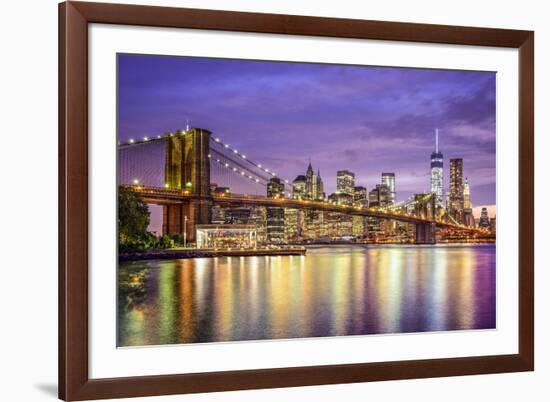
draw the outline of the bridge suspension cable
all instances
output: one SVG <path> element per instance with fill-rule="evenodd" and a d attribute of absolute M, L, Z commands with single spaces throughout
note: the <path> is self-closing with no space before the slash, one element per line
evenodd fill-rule
<path fill-rule="evenodd" d="M 235 148 L 232 147 L 228 144 L 222 141 L 218 136 L 214 138 L 210 138 L 213 144 L 217 144 L 223 150 L 235 156 L 249 164 L 255 168 L 260 170 L 266 173 L 272 177 L 279 177 L 281 181 L 284 185 L 290 188 L 292 187 L 290 180 L 284 178 L 280 178 L 274 170 L 269 168 L 262 164 L 255 162 L 249 158 L 244 154 Z M 218 152 L 223 154 L 223 152 L 219 151 Z M 215 148 L 211 148 L 212 150 Z"/>

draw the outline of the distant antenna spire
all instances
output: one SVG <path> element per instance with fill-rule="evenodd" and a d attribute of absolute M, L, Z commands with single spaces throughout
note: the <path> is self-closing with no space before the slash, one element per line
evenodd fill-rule
<path fill-rule="evenodd" d="M 186 117 L 186 131 L 189 131 L 189 121 Z"/>
<path fill-rule="evenodd" d="M 438 153 L 438 128 L 436 128 L 435 141 L 436 146 L 435 148 L 435 152 Z"/>

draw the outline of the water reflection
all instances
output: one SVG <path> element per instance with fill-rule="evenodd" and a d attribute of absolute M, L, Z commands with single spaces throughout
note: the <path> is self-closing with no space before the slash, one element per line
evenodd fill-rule
<path fill-rule="evenodd" d="M 121 263 L 119 269 L 119 306 L 118 345 L 124 346 L 329 336 L 495 328 L 495 245 L 469 245 L 464 246 L 431 246 L 321 247 L 308 249 L 307 256 L 271 257 L 227 257 L 163 261 L 146 261 Z"/>

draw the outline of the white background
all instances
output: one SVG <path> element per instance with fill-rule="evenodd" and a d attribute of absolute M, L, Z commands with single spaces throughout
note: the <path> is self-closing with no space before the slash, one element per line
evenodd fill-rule
<path fill-rule="evenodd" d="M 99 378 L 261 368 L 318 365 L 517 353 L 517 242 L 517 125 L 517 97 L 518 67 L 517 50 L 445 45 L 299 37 L 282 35 L 265 35 L 188 30 L 124 27 L 95 24 L 89 32 L 91 44 L 89 74 L 90 112 L 90 256 L 90 303 L 91 307 L 90 352 L 90 378 Z M 387 336 L 330 337 L 306 341 L 299 339 L 270 342 L 237 342 L 117 349 L 115 344 L 116 322 L 116 233 L 114 223 L 116 219 L 116 159 L 113 134 L 116 130 L 116 52 L 264 59 L 399 66 L 497 71 L 497 201 L 501 222 L 498 226 L 497 261 L 497 329 L 485 331 L 456 331 Z"/>
<path fill-rule="evenodd" d="M 31 401 L 54 400 L 57 371 L 57 106 L 57 9 L 56 1 L 38 0 L 5 4 L 3 8 L 0 96 L 2 100 L 2 141 L 0 161 L 2 228 L 2 286 L 0 290 L 2 321 L 0 335 L 1 399 L 9 401 Z M 550 280 L 547 261 L 549 257 L 541 223 L 548 223 L 548 210 L 543 201 L 549 195 L 545 181 L 537 184 L 537 242 L 536 246 L 537 360 L 535 373 L 508 374 L 362 384 L 251 391 L 141 399 L 145 400 L 212 401 L 277 401 L 282 399 L 306 401 L 362 400 L 371 399 L 422 401 L 506 400 L 545 401 L 550 398 L 549 314 L 550 296 L 545 286 Z M 550 87 L 550 34 L 544 2 L 529 1 L 515 2 L 508 6 L 501 1 L 464 1 L 456 3 L 436 1 L 394 1 L 367 3 L 342 0 L 338 2 L 302 1 L 218 1 L 161 1 L 153 4 L 341 17 L 532 29 L 536 31 L 536 69 L 537 73 L 536 114 L 536 161 L 538 177 L 550 169 L 548 158 L 540 158 L 550 145 L 548 137 L 541 134 L 550 132 L 550 118 L 547 112 L 550 102 L 548 91 L 539 90 Z"/>

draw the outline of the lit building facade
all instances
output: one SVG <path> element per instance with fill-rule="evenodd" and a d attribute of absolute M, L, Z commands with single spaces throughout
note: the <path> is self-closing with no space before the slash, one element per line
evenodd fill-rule
<path fill-rule="evenodd" d="M 226 223 L 226 218 L 225 209 L 222 207 L 218 205 L 214 205 L 212 208 L 211 215 L 211 222 L 214 224 L 222 224 Z"/>
<path fill-rule="evenodd" d="M 438 131 L 436 128 L 436 140 L 435 151 L 431 155 L 431 192 L 435 194 L 435 200 L 436 208 L 443 208 L 443 154 L 439 151 L 438 140 Z"/>
<path fill-rule="evenodd" d="M 337 185 L 336 194 L 345 194 L 349 195 L 353 197 L 354 193 L 355 181 L 355 173 L 345 170 L 338 170 L 337 173 Z"/>
<path fill-rule="evenodd" d="M 282 198 L 284 195 L 284 184 L 279 178 L 275 177 L 270 179 L 267 185 L 267 196 L 271 198 Z"/>
<path fill-rule="evenodd" d="M 390 205 L 394 205 L 396 200 L 395 181 L 395 173 L 382 173 L 381 182 L 381 184 L 386 186 L 389 190 L 390 194 Z"/>
<path fill-rule="evenodd" d="M 354 188 L 353 203 L 355 206 L 366 207 L 368 206 L 368 195 L 367 190 L 365 187 L 361 186 L 355 186 Z"/>
<path fill-rule="evenodd" d="M 390 189 L 385 185 L 381 184 L 377 184 L 369 193 L 368 202 L 370 207 L 379 207 L 381 208 L 389 206 L 391 201 Z"/>
<path fill-rule="evenodd" d="M 266 207 L 266 230 L 267 240 L 269 243 L 278 244 L 285 242 L 285 217 L 284 208 L 276 207 Z M 284 185 L 279 178 L 274 177 L 270 179 L 267 185 L 267 196 L 271 198 L 282 198 L 284 195 Z"/>
<path fill-rule="evenodd" d="M 315 174 L 311 165 L 311 162 L 309 162 L 305 177 L 306 178 L 305 193 L 305 198 L 313 200 L 325 200 L 324 185 L 320 174 L 320 170 L 318 168 L 317 174 Z"/>
<path fill-rule="evenodd" d="M 292 183 L 292 188 L 293 190 L 292 197 L 299 200 L 307 198 L 307 181 L 306 176 L 302 175 L 298 175 Z"/>
<path fill-rule="evenodd" d="M 197 248 L 202 249 L 216 249 L 241 248 L 248 249 L 257 247 L 256 236 L 256 227 L 253 225 L 225 225 L 209 224 L 207 225 L 196 225 L 196 230 Z"/>
<path fill-rule="evenodd" d="M 449 186 L 450 194 L 449 198 L 450 204 L 447 209 L 450 215 L 459 222 L 462 222 L 464 206 L 464 196 L 463 173 L 463 158 L 456 158 L 454 159 L 450 159 L 450 182 Z"/>
<path fill-rule="evenodd" d="M 299 228 L 298 224 L 299 214 L 297 209 L 284 208 L 284 237 L 286 242 L 290 242 L 298 240 L 299 235 Z"/>
<path fill-rule="evenodd" d="M 488 211 L 486 207 L 481 208 L 481 214 L 479 220 L 479 228 L 488 230 L 491 229 L 491 225 L 490 220 L 488 215 Z"/>
<path fill-rule="evenodd" d="M 471 227 L 475 227 L 475 221 L 471 205 L 470 190 L 468 178 L 465 178 L 464 183 L 464 201 L 463 218 L 463 222 L 466 226 Z"/>
<path fill-rule="evenodd" d="M 331 203 L 338 205 L 352 205 L 354 202 L 354 196 L 349 194 L 343 193 L 334 193 L 329 195 L 328 200 Z"/>
<path fill-rule="evenodd" d="M 465 178 L 464 183 L 464 209 L 471 209 L 471 205 L 470 190 L 469 182 L 468 178 Z"/>

